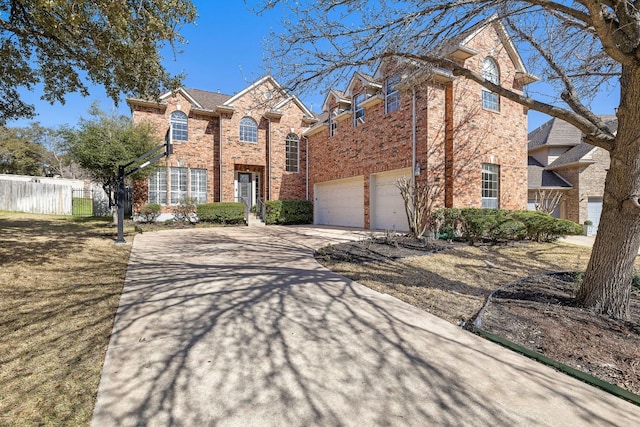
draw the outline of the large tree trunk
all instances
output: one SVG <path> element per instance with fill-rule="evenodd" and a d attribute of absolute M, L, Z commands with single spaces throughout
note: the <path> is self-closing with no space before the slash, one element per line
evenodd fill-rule
<path fill-rule="evenodd" d="M 618 119 L 618 130 L 614 147 L 610 150 L 611 164 L 606 178 L 602 214 L 592 253 L 582 285 L 577 294 L 577 298 L 583 305 L 615 318 L 628 318 L 629 310 L 629 299 L 634 270 L 634 263 L 640 244 L 640 125 L 640 70 L 623 67 L 621 82 L 621 102 L 617 113 Z"/>

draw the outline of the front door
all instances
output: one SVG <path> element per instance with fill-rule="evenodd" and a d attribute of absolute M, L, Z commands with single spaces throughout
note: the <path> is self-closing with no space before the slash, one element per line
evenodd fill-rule
<path fill-rule="evenodd" d="M 238 201 L 244 203 L 250 210 L 253 204 L 252 195 L 252 173 L 238 173 Z"/>

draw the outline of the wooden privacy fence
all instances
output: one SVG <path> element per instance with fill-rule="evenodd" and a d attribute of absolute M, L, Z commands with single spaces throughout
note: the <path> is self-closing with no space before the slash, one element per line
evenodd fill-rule
<path fill-rule="evenodd" d="M 64 185 L 45 183 L 35 181 L 10 181 L 0 180 L 0 210 L 44 214 L 72 215 L 72 187 L 68 185 Z"/>
<path fill-rule="evenodd" d="M 111 211 L 107 195 L 100 185 L 93 183 L 89 183 L 78 180 L 41 177 L 35 177 L 0 174 L 0 210 L 44 214 L 95 216 L 111 216 Z M 132 199 L 131 188 L 126 188 L 125 214 L 131 215 L 132 207 Z"/>

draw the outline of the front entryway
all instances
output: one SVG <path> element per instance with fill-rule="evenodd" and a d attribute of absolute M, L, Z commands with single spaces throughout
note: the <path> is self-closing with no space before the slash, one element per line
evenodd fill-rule
<path fill-rule="evenodd" d="M 250 210 L 256 203 L 259 196 L 260 181 L 260 177 L 259 173 L 253 172 L 241 172 L 237 171 L 235 179 L 235 201 L 243 203 Z"/>

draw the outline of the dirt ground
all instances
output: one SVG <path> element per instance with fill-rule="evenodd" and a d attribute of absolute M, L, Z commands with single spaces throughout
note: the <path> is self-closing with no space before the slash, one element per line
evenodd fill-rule
<path fill-rule="evenodd" d="M 575 305 L 573 295 L 578 286 L 575 274 L 561 274 L 557 272 L 584 271 L 591 249 L 560 243 L 524 243 L 490 246 L 473 246 L 463 243 L 434 242 L 430 243 L 399 237 L 387 237 L 358 242 L 346 243 L 322 248 L 316 254 L 316 259 L 328 268 L 381 292 L 388 293 L 460 326 L 468 326 L 477 318 L 489 295 L 495 292 L 480 316 L 481 328 L 570 366 L 640 395 L 640 290 L 635 288 L 631 296 L 630 321 L 616 321 Z"/>

